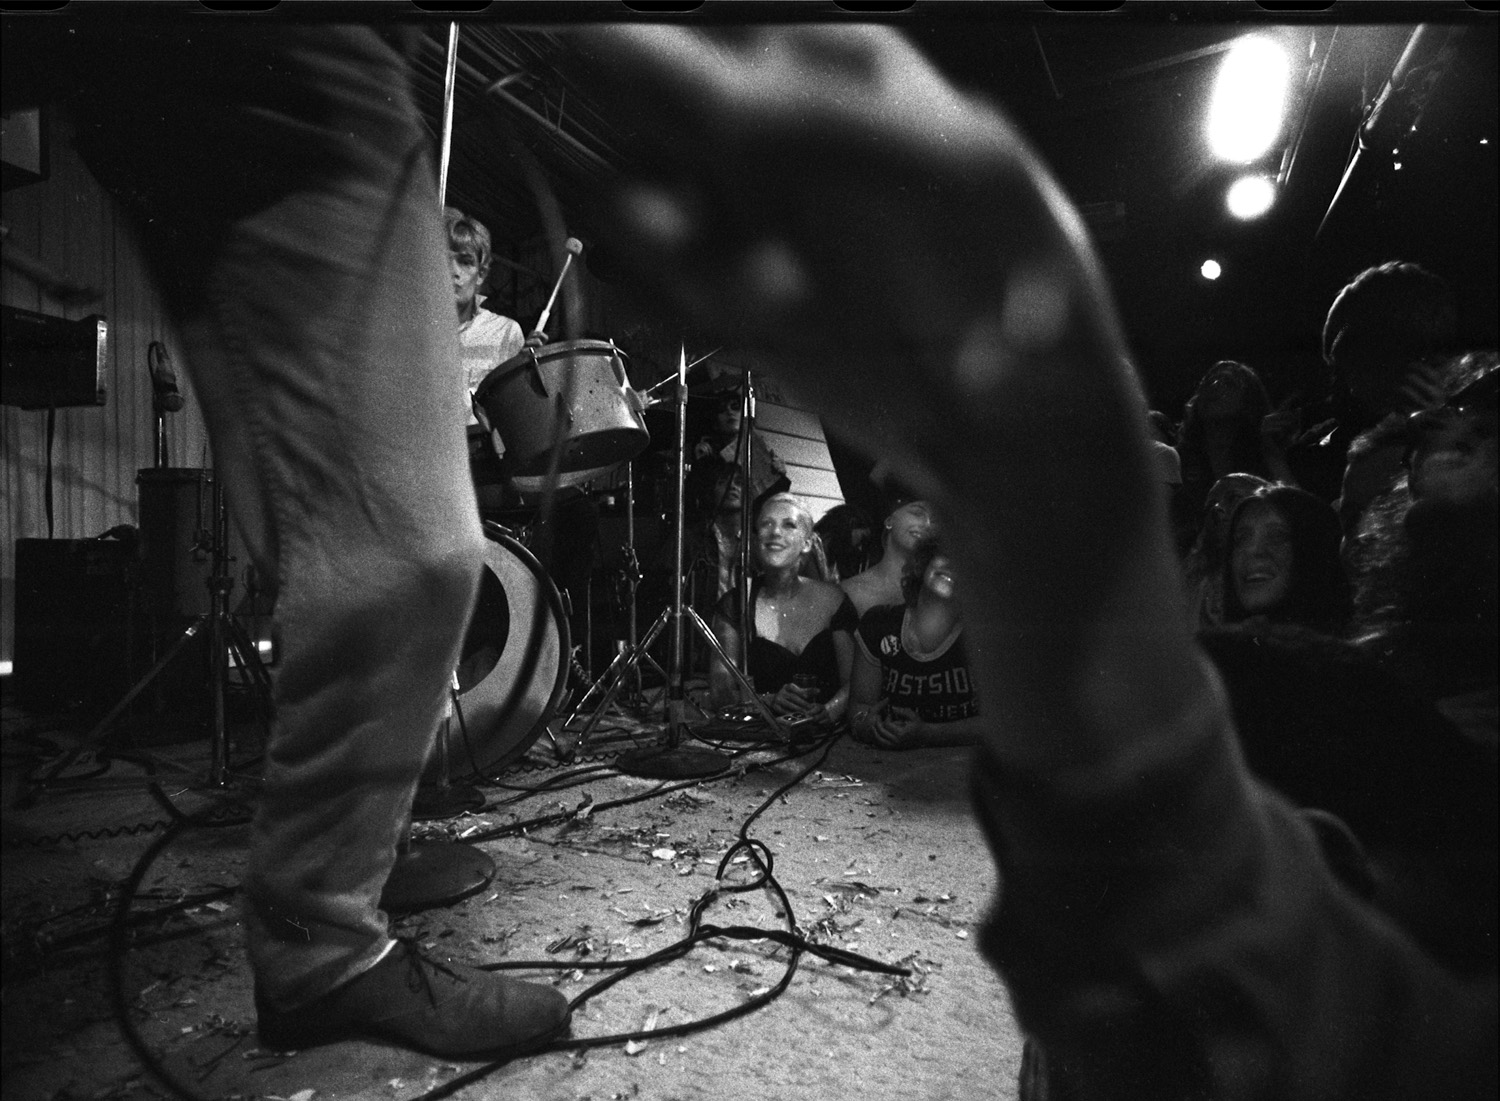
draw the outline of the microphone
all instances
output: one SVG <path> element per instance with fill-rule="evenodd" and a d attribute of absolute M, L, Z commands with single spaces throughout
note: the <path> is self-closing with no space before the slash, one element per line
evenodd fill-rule
<path fill-rule="evenodd" d="M 184 400 L 178 389 L 177 380 L 168 351 L 162 342 L 154 341 L 148 345 L 148 367 L 153 389 L 153 406 L 156 413 L 178 412 L 184 406 Z"/>

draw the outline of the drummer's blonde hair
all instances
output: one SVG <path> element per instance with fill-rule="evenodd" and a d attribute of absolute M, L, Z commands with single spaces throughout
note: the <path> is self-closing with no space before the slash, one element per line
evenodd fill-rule
<path fill-rule="evenodd" d="M 483 223 L 454 207 L 445 207 L 444 214 L 448 241 L 450 250 L 460 247 L 473 248 L 478 255 L 479 267 L 487 270 L 490 265 L 492 254 L 492 242 L 490 232 Z"/>

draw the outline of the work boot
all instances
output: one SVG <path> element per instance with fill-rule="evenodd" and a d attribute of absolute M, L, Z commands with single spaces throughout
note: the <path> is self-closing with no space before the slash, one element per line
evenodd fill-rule
<path fill-rule="evenodd" d="M 304 1006 L 287 1011 L 273 1009 L 256 991 L 259 1038 L 266 1048 L 279 1051 L 298 1050 L 345 1039 L 380 1039 L 440 1057 L 499 1057 L 522 1053 L 565 1033 L 569 1019 L 567 999 L 553 987 L 511 979 L 467 965 L 438 960 L 422 954 L 414 943 L 400 939 L 381 961 L 356 978 Z"/>

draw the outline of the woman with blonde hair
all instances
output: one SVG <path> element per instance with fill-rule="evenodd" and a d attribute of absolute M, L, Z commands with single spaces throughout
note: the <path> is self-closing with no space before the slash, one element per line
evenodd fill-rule
<path fill-rule="evenodd" d="M 754 574 L 750 590 L 749 638 L 742 638 L 742 618 L 738 591 L 728 592 L 715 609 L 712 627 L 729 660 L 738 662 L 745 653 L 749 677 L 762 699 L 776 715 L 831 726 L 842 718 L 847 708 L 857 614 L 842 589 L 824 580 L 826 570 L 811 511 L 803 500 L 792 493 L 776 493 L 761 504 L 753 534 Z M 717 661 L 710 672 L 713 702 L 721 706 L 739 701 L 742 690 L 730 671 Z"/>

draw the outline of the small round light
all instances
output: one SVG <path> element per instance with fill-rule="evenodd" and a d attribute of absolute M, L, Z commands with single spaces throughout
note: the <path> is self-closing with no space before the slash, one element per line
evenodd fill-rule
<path fill-rule="evenodd" d="M 1273 205 L 1276 195 L 1274 184 L 1264 176 L 1246 176 L 1236 181 L 1227 192 L 1226 201 L 1229 212 L 1237 218 L 1244 220 L 1255 218 L 1265 213 Z"/>
<path fill-rule="evenodd" d="M 1200 273 L 1203 278 L 1210 281 L 1217 280 L 1222 273 L 1222 268 L 1218 261 L 1213 259 L 1209 259 L 1204 261 L 1200 268 Z"/>

